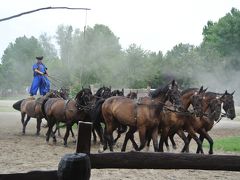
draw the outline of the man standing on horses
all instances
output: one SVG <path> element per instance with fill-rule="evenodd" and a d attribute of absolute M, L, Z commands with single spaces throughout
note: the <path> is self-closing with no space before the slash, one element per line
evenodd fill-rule
<path fill-rule="evenodd" d="M 44 56 L 39 56 L 41 57 L 36 57 L 37 61 L 38 62 L 33 65 L 33 76 L 34 76 L 31 87 L 29 92 L 31 96 L 33 96 L 37 94 L 38 88 L 41 96 L 45 95 L 48 92 L 50 91 L 50 82 L 48 78 L 47 77 L 48 75 L 46 66 L 42 63 L 43 57 Z"/>

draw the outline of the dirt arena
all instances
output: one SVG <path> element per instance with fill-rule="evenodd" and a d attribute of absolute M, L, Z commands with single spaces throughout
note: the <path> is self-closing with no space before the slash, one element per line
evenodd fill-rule
<path fill-rule="evenodd" d="M 59 162 L 62 156 L 67 153 L 73 153 L 75 150 L 75 145 L 71 136 L 69 139 L 67 148 L 63 146 L 63 141 L 59 136 L 57 139 L 58 141 L 56 145 L 52 145 L 52 141 L 48 144 L 46 144 L 44 134 L 46 133 L 46 129 L 42 128 L 40 137 L 35 136 L 36 128 L 36 120 L 31 118 L 26 130 L 26 135 L 22 135 L 21 130 L 22 126 L 20 120 L 20 113 L 11 109 L 11 105 L 16 101 L 0 101 L 0 173 L 5 173 L 26 172 L 36 170 L 56 170 Z M 152 170 L 154 169 L 145 170 L 110 169 L 93 169 L 91 172 L 91 179 L 95 180 L 109 180 L 132 179 L 146 179 L 150 180 L 155 179 L 185 179 L 189 180 L 200 179 L 215 179 L 236 180 L 240 180 L 240 172 L 222 171 L 211 171 L 189 170 Z M 211 134 L 213 138 L 223 137 L 236 135 L 240 136 L 240 123 L 238 116 L 235 121 L 224 119 L 216 125 L 210 134 Z M 92 146 L 91 152 L 97 152 L 101 145 L 97 144 Z M 182 146 L 182 142 L 176 138 L 178 146 L 178 149 L 173 152 L 179 152 Z M 119 151 L 123 140 L 121 138 L 114 151 Z M 194 152 L 196 148 L 195 144 L 191 143 L 190 151 Z M 220 151 L 213 150 L 215 154 L 227 154 Z M 127 150 L 131 149 L 130 142 Z M 64 130 L 62 130 L 62 134 L 64 134 Z M 153 151 L 151 147 L 149 151 Z M 145 148 L 144 151 L 148 151 Z M 206 154 L 207 150 L 205 150 Z"/>

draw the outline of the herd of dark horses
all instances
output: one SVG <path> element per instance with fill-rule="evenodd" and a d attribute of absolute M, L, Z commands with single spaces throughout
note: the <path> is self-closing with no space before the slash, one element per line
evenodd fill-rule
<path fill-rule="evenodd" d="M 113 151 L 114 145 L 120 136 L 125 132 L 125 136 L 121 151 L 125 151 L 128 141 L 130 140 L 135 150 L 140 151 L 152 141 L 155 152 L 163 152 L 164 143 L 169 150 L 168 137 L 171 141 L 173 148 L 177 148 L 174 139 L 175 133 L 184 141 L 184 146 L 180 152 L 189 152 L 189 144 L 192 138 L 197 144 L 197 153 L 204 153 L 202 147 L 203 140 L 206 138 L 210 145 L 209 154 L 213 154 L 213 141 L 208 133 L 213 127 L 222 117 L 226 117 L 232 120 L 236 117 L 233 96 L 234 92 L 229 94 L 226 90 L 224 93 L 209 92 L 202 87 L 198 88 L 191 88 L 181 91 L 178 86 L 177 82 L 174 80 L 166 85 L 149 92 L 148 96 L 138 98 L 137 92 L 131 92 L 126 96 L 124 96 L 124 90 L 116 90 L 112 91 L 110 87 L 100 87 L 94 95 L 90 88 L 82 88 L 74 99 L 68 99 L 68 92 L 63 89 L 59 91 L 54 90 L 37 99 L 31 98 L 21 100 L 15 103 L 13 107 L 21 112 L 21 120 L 23 127 L 22 133 L 25 134 L 26 125 L 31 118 L 37 118 L 37 130 L 36 134 L 39 136 L 42 118 L 46 119 L 48 129 L 46 135 L 47 143 L 52 136 L 53 142 L 57 142 L 55 134 L 58 129 L 60 123 L 66 124 L 66 132 L 64 138 L 64 145 L 67 146 L 67 140 L 71 131 L 73 137 L 72 126 L 80 121 L 89 121 L 93 123 L 92 133 L 94 142 L 96 142 L 98 136 L 103 146 L 103 151 L 109 147 L 110 151 Z M 139 132 L 140 146 L 134 139 L 134 132 Z M 113 131 L 117 131 L 117 136 L 114 140 Z M 55 131 L 52 127 L 56 126 Z M 222 107 L 224 111 L 222 114 Z"/>

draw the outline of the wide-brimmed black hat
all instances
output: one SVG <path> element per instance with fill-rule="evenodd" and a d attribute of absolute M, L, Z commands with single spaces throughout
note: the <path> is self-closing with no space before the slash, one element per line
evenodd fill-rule
<path fill-rule="evenodd" d="M 37 56 L 36 59 L 38 60 L 42 60 L 43 58 L 43 56 Z"/>

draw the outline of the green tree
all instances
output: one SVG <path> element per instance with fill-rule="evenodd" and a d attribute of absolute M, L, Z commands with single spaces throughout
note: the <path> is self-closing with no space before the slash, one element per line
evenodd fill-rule
<path fill-rule="evenodd" d="M 39 41 L 43 49 L 43 55 L 45 60 L 53 60 L 58 58 L 57 55 L 57 51 L 53 43 L 52 42 L 52 37 L 48 36 L 47 33 L 44 33 L 39 36 Z"/>
<path fill-rule="evenodd" d="M 217 50 L 221 55 L 222 56 L 229 57 L 221 60 L 225 60 L 226 68 L 234 68 L 239 67 L 240 63 L 240 58 L 239 60 L 240 52 L 239 53 L 240 45 L 240 11 L 235 8 L 232 8 L 231 11 L 221 18 L 216 22 L 208 21 L 207 25 L 203 28 L 203 33 L 204 39 L 202 45 L 203 46 Z"/>
<path fill-rule="evenodd" d="M 27 86 L 31 84 L 32 74 L 32 64 L 35 63 L 35 57 L 39 55 L 43 54 L 43 50 L 39 42 L 36 38 L 32 37 L 28 38 L 25 36 L 16 39 L 14 43 L 10 43 L 9 45 L 4 52 L 2 59 L 1 73 L 3 78 L 5 82 L 3 86 L 0 87 L 7 89 L 9 88 L 13 89 L 14 88 L 18 90 L 21 89 L 26 88 L 23 86 Z"/>
<path fill-rule="evenodd" d="M 60 57 L 63 62 L 69 66 L 71 64 L 71 60 L 72 52 L 71 53 L 72 45 L 72 36 L 73 30 L 72 26 L 69 26 L 59 25 L 56 32 L 56 36 L 57 42 L 60 48 Z"/>

